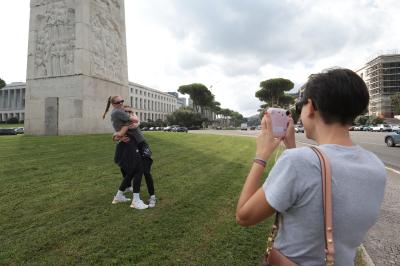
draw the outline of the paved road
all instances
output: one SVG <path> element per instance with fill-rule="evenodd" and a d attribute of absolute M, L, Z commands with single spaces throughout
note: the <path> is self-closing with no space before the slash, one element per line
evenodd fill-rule
<path fill-rule="evenodd" d="M 380 266 L 387 266 L 400 265 L 400 189 L 400 172 L 396 174 L 394 171 L 388 171 L 388 177 L 385 192 L 385 197 L 381 209 L 380 217 L 378 221 L 369 231 L 367 236 L 364 241 L 364 246 L 375 265 Z"/>
<path fill-rule="evenodd" d="M 366 149 L 371 151 L 377 155 L 384 163 L 388 167 L 400 170 L 400 146 L 392 147 L 387 147 L 384 141 L 384 136 L 389 133 L 383 132 L 367 132 L 351 131 L 351 136 L 354 142 Z M 198 133 L 215 134 L 228 135 L 249 136 L 253 137 L 259 134 L 258 130 L 249 131 L 231 130 L 200 130 L 198 131 L 189 131 L 192 133 Z M 306 138 L 304 133 L 296 133 L 296 139 L 299 143 L 308 144 L 314 144 L 316 143 Z"/>
<path fill-rule="evenodd" d="M 380 216 L 377 222 L 369 231 L 365 239 L 363 244 L 368 254 L 373 262 L 376 266 L 387 266 L 400 265 L 400 147 L 387 147 L 384 141 L 384 136 L 388 133 L 372 132 L 350 132 L 354 142 L 368 150 L 374 152 L 384 163 L 387 167 L 388 172 L 384 201 L 381 207 L 381 211 Z M 204 131 L 191 131 L 194 133 L 200 133 L 244 136 L 255 137 L 260 132 L 256 131 L 242 131 L 206 130 Z M 316 143 L 305 138 L 305 134 L 300 133 L 296 135 L 296 140 L 299 145 L 315 144 Z"/>

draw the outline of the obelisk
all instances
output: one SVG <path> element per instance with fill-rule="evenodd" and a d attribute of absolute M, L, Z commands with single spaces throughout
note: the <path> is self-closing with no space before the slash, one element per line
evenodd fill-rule
<path fill-rule="evenodd" d="M 128 87 L 124 0 L 31 0 L 28 55 L 26 103 L 25 114 L 25 133 L 35 135 L 67 135 L 111 132 L 109 117 L 103 120 L 101 116 L 106 106 L 106 101 L 109 96 L 120 95 L 124 98 L 128 99 Z"/>

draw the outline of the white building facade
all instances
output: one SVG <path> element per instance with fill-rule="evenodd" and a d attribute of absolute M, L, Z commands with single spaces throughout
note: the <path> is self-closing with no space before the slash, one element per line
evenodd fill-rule
<path fill-rule="evenodd" d="M 155 121 L 159 119 L 165 121 L 168 114 L 169 114 L 177 110 L 177 98 L 170 94 L 153 89 L 137 83 L 129 82 L 129 101 L 125 103 L 133 107 L 135 113 L 141 121 L 146 121 L 146 122 L 150 120 Z"/>
<path fill-rule="evenodd" d="M 9 84 L 4 87 L 0 91 L 0 122 L 3 123 L 13 117 L 18 119 L 19 122 L 24 121 L 25 117 L 25 99 L 26 83 L 18 82 L 13 83 Z"/>
<path fill-rule="evenodd" d="M 178 99 L 173 95 L 150 88 L 133 82 L 129 82 L 129 99 L 126 100 L 125 104 L 132 106 L 136 114 L 142 122 L 150 120 L 155 121 L 159 119 L 165 121 L 168 114 L 170 114 L 178 109 Z M 15 82 L 5 86 L 5 87 L 0 90 L 0 123 L 4 122 L 13 117 L 17 118 L 20 121 L 24 121 L 25 115 L 25 97 L 26 83 L 20 82 Z"/>

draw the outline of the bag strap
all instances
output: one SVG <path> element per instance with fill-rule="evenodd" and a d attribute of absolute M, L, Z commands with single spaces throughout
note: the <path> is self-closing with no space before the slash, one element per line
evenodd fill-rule
<path fill-rule="evenodd" d="M 323 203 L 324 225 L 325 247 L 325 258 L 326 266 L 334 266 L 334 250 L 333 229 L 332 188 L 332 181 L 331 170 L 329 162 L 325 154 L 318 148 L 314 146 L 311 146 L 311 149 L 315 152 L 319 159 L 321 167 L 322 190 L 323 198 Z M 280 213 L 276 212 L 274 223 L 271 231 L 268 237 L 267 242 L 267 246 L 265 256 L 269 256 L 268 255 L 272 249 L 275 238 L 279 229 L 279 217 Z"/>
<path fill-rule="evenodd" d="M 325 245 L 326 261 L 326 265 L 330 266 L 334 264 L 334 251 L 333 228 L 333 220 L 332 197 L 332 181 L 331 170 L 329 162 L 326 156 L 322 151 L 322 150 L 314 146 L 311 146 L 311 149 L 315 152 L 319 159 L 321 167 L 322 188 L 323 192 L 323 198 L 324 220 Z"/>

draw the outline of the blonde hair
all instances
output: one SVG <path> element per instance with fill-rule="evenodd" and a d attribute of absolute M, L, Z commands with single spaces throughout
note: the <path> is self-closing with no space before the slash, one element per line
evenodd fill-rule
<path fill-rule="evenodd" d="M 110 96 L 107 101 L 106 109 L 102 117 L 104 120 L 105 118 L 105 117 L 108 111 L 109 111 L 109 108 L 112 102 L 113 104 L 115 99 L 116 98 L 119 96 Z"/>

